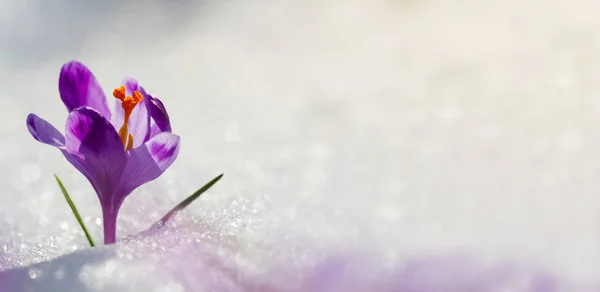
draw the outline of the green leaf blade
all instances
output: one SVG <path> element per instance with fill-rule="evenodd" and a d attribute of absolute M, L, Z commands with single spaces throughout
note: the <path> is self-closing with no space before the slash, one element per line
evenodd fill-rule
<path fill-rule="evenodd" d="M 224 174 L 220 174 L 209 182 L 207 183 L 195 192 L 180 203 L 172 209 L 157 222 L 154 227 L 161 227 L 176 214 L 185 208 L 189 205 L 201 195 L 209 189 L 215 184 L 222 178 Z"/>
<path fill-rule="evenodd" d="M 91 247 L 95 247 L 95 246 L 94 242 L 85 225 L 78 211 L 70 197 L 67 191 L 61 181 L 55 173 L 55 178 L 71 210 L 75 216 L 85 235 Z"/>

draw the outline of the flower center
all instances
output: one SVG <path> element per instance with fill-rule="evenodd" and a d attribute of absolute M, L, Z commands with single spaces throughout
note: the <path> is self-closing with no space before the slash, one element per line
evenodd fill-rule
<path fill-rule="evenodd" d="M 138 91 L 134 91 L 132 96 L 126 96 L 126 90 L 125 86 L 122 86 L 113 90 L 113 96 L 118 99 L 122 102 L 122 107 L 124 110 L 124 119 L 123 124 L 119 131 L 119 135 L 124 146 L 126 151 L 133 149 L 133 136 L 128 133 L 128 122 L 131 114 L 136 105 L 143 101 L 143 95 Z"/>

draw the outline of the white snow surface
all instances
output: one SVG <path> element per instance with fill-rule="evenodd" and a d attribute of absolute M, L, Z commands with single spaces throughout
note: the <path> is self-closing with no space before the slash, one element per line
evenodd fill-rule
<path fill-rule="evenodd" d="M 0 287 L 0 291 L 396 291 L 408 292 L 551 291 L 600 291 L 600 16 L 600 1 L 586 0 L 352 0 L 82 1 L 0 0 Z M 97 243 L 103 242 L 100 205 L 89 183 L 53 148 L 33 140 L 25 126 L 26 115 L 32 111 L 63 130 L 67 113 L 57 93 L 60 65 L 73 59 L 81 60 L 92 70 L 108 94 L 128 75 L 135 76 L 150 93 L 163 99 L 182 145 L 178 160 L 160 178 L 139 188 L 127 199 L 118 215 L 118 244 L 89 248 L 52 175 L 61 177 Z M 137 236 L 177 203 L 221 172 L 225 177 L 164 229 Z"/>

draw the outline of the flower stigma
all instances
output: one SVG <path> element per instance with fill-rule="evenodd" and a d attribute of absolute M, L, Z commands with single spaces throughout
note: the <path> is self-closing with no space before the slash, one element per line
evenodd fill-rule
<path fill-rule="evenodd" d="M 113 96 L 118 99 L 122 102 L 122 107 L 124 110 L 124 119 L 123 124 L 119 131 L 119 135 L 122 142 L 124 146 L 126 151 L 133 149 L 133 137 L 128 131 L 128 122 L 131 114 L 136 105 L 143 101 L 143 95 L 138 91 L 134 91 L 132 96 L 126 96 L 126 86 L 122 86 L 113 90 Z"/>

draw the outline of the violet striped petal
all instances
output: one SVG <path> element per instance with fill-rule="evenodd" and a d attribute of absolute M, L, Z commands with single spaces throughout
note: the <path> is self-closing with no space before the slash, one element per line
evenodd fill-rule
<path fill-rule="evenodd" d="M 53 126 L 45 120 L 41 118 L 36 115 L 31 113 L 28 116 L 26 121 L 28 129 L 30 133 L 37 141 L 56 147 L 65 147 L 65 137 Z"/>
<path fill-rule="evenodd" d="M 84 107 L 76 109 L 72 112 L 67 119 L 66 132 L 66 148 L 68 152 L 77 156 L 83 159 L 88 174 L 86 175 L 98 193 L 102 204 L 109 203 L 114 195 L 126 161 L 126 157 L 123 145 L 114 127 L 102 116 L 98 112 L 90 108 Z"/>
<path fill-rule="evenodd" d="M 151 118 L 151 123 L 150 134 L 148 138 L 151 138 L 162 132 L 172 132 L 169 116 L 164 105 L 159 99 L 152 96 L 148 95 L 146 105 L 149 114 Z"/>
<path fill-rule="evenodd" d="M 90 174 L 88 170 L 84 159 L 76 154 L 72 154 L 67 151 L 65 145 L 65 137 L 54 127 L 49 123 L 43 119 L 34 114 L 29 114 L 27 118 L 27 123 L 28 129 L 32 136 L 38 141 L 58 148 L 63 154 L 67 160 L 87 178 L 90 179 Z"/>
<path fill-rule="evenodd" d="M 145 183 L 153 180 L 160 176 L 175 160 L 179 152 L 180 140 L 179 136 L 166 132 L 157 135 L 139 147 L 129 151 L 130 155 L 125 166 L 121 182 L 120 193 L 129 193 L 139 186 Z"/>
<path fill-rule="evenodd" d="M 59 90 L 62 101 L 70 112 L 80 107 L 86 106 L 94 109 L 107 119 L 111 119 L 111 114 L 106 97 L 101 87 L 92 72 L 84 65 L 77 61 L 71 61 L 62 66 L 59 81 Z"/>

